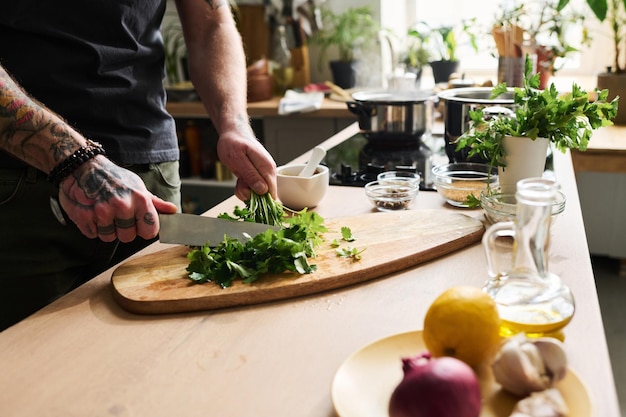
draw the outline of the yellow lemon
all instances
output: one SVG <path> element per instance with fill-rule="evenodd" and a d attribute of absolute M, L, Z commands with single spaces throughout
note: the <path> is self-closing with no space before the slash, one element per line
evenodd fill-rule
<path fill-rule="evenodd" d="M 500 326 L 500 320 L 496 304 L 491 297 L 479 288 L 468 286 L 457 286 L 444 291 L 431 305 L 425 315 L 423 336 L 426 347 L 434 357 L 449 356 L 459 359 L 473 367 L 478 367 L 491 359 L 498 349 L 500 342 L 499 330 Z"/>

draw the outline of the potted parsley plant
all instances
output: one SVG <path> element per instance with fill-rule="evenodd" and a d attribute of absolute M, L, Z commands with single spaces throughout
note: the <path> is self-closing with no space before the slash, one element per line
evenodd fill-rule
<path fill-rule="evenodd" d="M 595 90 L 590 93 L 573 83 L 571 92 L 559 93 L 553 83 L 545 90 L 539 90 L 539 74 L 533 74 L 533 61 L 526 55 L 524 83 L 523 87 L 513 88 L 514 96 L 514 112 L 490 117 L 481 108 L 470 112 L 471 128 L 457 139 L 457 150 L 467 148 L 468 156 L 476 156 L 486 161 L 492 167 L 497 166 L 501 193 L 514 193 L 517 181 L 524 178 L 541 177 L 544 169 L 548 146 L 552 145 L 561 152 L 570 149 L 585 151 L 593 131 L 601 127 L 612 125 L 617 112 L 618 98 L 608 101 L 609 90 Z M 510 90 L 504 82 L 493 88 L 491 97 L 495 98 Z M 526 146 L 539 147 L 534 158 L 516 153 L 525 151 Z M 533 170 L 529 171 L 523 170 L 534 165 Z"/>

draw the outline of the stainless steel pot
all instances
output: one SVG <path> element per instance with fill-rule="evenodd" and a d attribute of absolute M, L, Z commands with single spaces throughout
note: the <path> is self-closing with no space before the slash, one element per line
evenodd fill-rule
<path fill-rule="evenodd" d="M 359 92 L 352 94 L 353 101 L 346 102 L 348 109 L 359 117 L 358 122 L 361 131 L 369 141 L 418 141 L 425 132 L 431 130 L 436 95 L 429 91 L 374 91 L 372 92 Z"/>
<path fill-rule="evenodd" d="M 493 115 L 505 113 L 514 109 L 513 91 L 512 89 L 508 92 L 495 99 L 490 99 L 492 87 L 469 87 L 465 88 L 456 88 L 442 91 L 438 95 L 439 99 L 444 103 L 444 110 L 443 114 L 445 134 L 445 149 L 450 162 L 486 162 L 478 158 L 468 158 L 467 154 L 467 150 L 456 151 L 456 140 L 469 129 L 471 120 L 470 121 L 469 112 L 474 110 L 481 109 L 487 114 Z"/>

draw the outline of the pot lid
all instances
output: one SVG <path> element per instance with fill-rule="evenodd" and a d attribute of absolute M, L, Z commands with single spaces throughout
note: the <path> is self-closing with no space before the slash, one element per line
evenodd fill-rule
<path fill-rule="evenodd" d="M 436 96 L 434 92 L 430 90 L 402 91 L 388 90 L 380 90 L 378 91 L 366 91 L 356 92 L 351 95 L 353 99 L 360 102 L 372 102 L 378 104 L 409 104 L 419 102 L 432 101 L 436 99 Z"/>
<path fill-rule="evenodd" d="M 438 98 L 449 101 L 462 103 L 481 104 L 493 105 L 494 104 L 514 104 L 514 90 L 510 87 L 508 92 L 495 99 L 490 99 L 491 93 L 493 89 L 492 87 L 470 87 L 466 88 L 455 88 L 442 91 L 438 93 Z"/>

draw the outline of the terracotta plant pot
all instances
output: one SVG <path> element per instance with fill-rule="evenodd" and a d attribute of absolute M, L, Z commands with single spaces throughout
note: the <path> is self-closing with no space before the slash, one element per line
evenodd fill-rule
<path fill-rule="evenodd" d="M 611 100 L 618 96 L 622 98 L 626 97 L 626 73 L 619 74 L 609 73 L 603 73 L 597 75 L 597 86 L 599 90 L 605 89 L 609 89 L 609 100 Z M 626 125 L 626 106 L 620 101 L 617 114 L 613 122 L 617 125 Z"/>
<path fill-rule="evenodd" d="M 504 136 L 502 145 L 505 153 L 505 159 L 506 167 L 498 167 L 498 177 L 502 194 L 515 194 L 517 187 L 517 181 L 528 178 L 542 177 L 545 167 L 549 144 L 549 140 L 545 138 L 538 138 L 535 140 L 525 137 L 520 137 Z"/>

